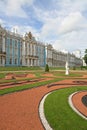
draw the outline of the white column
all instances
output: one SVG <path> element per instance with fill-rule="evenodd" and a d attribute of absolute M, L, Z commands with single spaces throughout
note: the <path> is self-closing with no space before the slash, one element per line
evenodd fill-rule
<path fill-rule="evenodd" d="M 29 43 L 27 43 L 27 55 L 29 55 Z"/>
<path fill-rule="evenodd" d="M 1 56 L 0 58 L 0 67 L 1 65 Z"/>
<path fill-rule="evenodd" d="M 30 55 L 32 55 L 32 44 L 30 44 Z"/>
<path fill-rule="evenodd" d="M 35 58 L 34 64 L 36 67 L 36 60 Z"/>
<path fill-rule="evenodd" d="M 3 58 L 2 61 L 2 65 L 5 66 L 5 58 Z"/>
<path fill-rule="evenodd" d="M 29 60 L 28 58 L 27 66 L 29 66 Z"/>
<path fill-rule="evenodd" d="M 31 66 L 33 66 L 33 60 L 31 58 Z"/>
<path fill-rule="evenodd" d="M 22 65 L 25 66 L 25 41 L 23 41 L 22 54 L 23 58 L 22 59 Z"/>
<path fill-rule="evenodd" d="M 35 45 L 33 45 L 33 52 L 34 50 L 33 54 L 35 57 Z"/>
<path fill-rule="evenodd" d="M 48 54 L 47 50 L 48 52 L 47 47 L 45 47 L 46 51 L 46 65 L 47 63 L 48 55 L 47 52 Z"/>
<path fill-rule="evenodd" d="M 32 54 L 34 57 L 34 45 L 32 43 Z"/>
<path fill-rule="evenodd" d="M 2 51 L 5 52 L 5 36 L 3 36 L 3 42 L 2 47 Z"/>

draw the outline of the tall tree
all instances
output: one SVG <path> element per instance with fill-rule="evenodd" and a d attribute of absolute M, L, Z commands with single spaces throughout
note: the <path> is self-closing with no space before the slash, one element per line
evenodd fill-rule
<path fill-rule="evenodd" d="M 87 67 L 87 48 L 85 51 L 84 60 L 86 64 Z"/>

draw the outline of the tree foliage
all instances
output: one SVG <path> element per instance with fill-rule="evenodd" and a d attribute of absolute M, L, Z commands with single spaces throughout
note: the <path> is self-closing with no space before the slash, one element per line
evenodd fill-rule
<path fill-rule="evenodd" d="M 84 60 L 87 66 L 87 48 L 85 51 Z"/>

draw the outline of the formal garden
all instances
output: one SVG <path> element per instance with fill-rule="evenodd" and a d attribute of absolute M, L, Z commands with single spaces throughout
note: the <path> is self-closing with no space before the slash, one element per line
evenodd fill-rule
<path fill-rule="evenodd" d="M 13 92 L 20 91 L 31 88 L 36 87 L 43 85 L 49 84 L 54 82 L 59 81 L 64 79 L 77 78 L 79 77 L 79 79 L 87 72 L 83 71 L 83 74 L 81 71 L 77 73 L 77 71 L 75 70 L 73 71 L 72 69 L 69 75 L 65 75 L 65 68 L 52 68 L 48 69 L 51 71 L 47 72 L 46 73 L 45 68 L 35 67 L 36 68 L 32 67 L 1 67 L 0 70 L 0 95 Z M 8 87 L 5 87 L 6 86 Z"/>
<path fill-rule="evenodd" d="M 1 97 L 5 96 L 6 94 L 11 95 L 15 93 L 13 92 L 28 92 L 23 90 L 33 90 L 34 88 L 41 89 L 42 87 L 42 93 L 45 94 L 49 92 L 53 92 L 52 93 L 48 95 L 44 103 L 44 113 L 49 124 L 53 129 L 54 130 L 79 130 L 86 130 L 87 128 L 87 121 L 74 112 L 71 108 L 68 102 L 68 98 L 70 94 L 74 93 L 74 92 L 87 90 L 87 73 L 86 69 L 74 68 L 76 69 L 70 68 L 69 73 L 69 75 L 66 75 L 65 72 L 65 68 L 50 68 L 46 70 L 46 68 L 34 67 L 36 68 L 30 67 L 1 67 L 0 70 L 0 93 Z M 44 91 L 43 90 L 44 89 L 46 89 L 46 92 Z M 41 99 L 43 97 L 40 97 L 40 101 Z M 39 99 L 38 102 L 39 103 L 40 103 Z"/>

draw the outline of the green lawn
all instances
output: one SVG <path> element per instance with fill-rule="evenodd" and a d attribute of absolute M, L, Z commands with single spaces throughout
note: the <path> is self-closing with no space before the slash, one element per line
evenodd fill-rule
<path fill-rule="evenodd" d="M 7 88 L 0 90 L 0 95 L 2 95 L 10 93 L 24 90 L 36 87 L 48 84 L 58 81 L 63 80 L 63 78 L 54 78 L 56 79 L 46 81 L 38 82 L 31 84 L 33 83 L 29 84 L 26 84 L 21 86 L 17 86 L 9 88 Z"/>
<path fill-rule="evenodd" d="M 47 81 L 37 82 L 33 84 L 25 85 L 17 87 L 10 88 L 2 90 L 0 90 L 0 94 L 2 95 L 3 94 L 14 92 L 19 91 L 30 88 L 39 86 L 51 83 L 64 79 L 70 78 L 74 78 L 78 76 L 80 80 L 80 75 L 81 77 L 83 73 L 81 74 L 82 73 L 70 72 L 70 75 L 68 76 L 65 75 L 65 71 L 54 71 L 56 70 L 48 72 L 48 74 L 54 74 L 52 75 L 56 77 L 55 78 L 53 77 L 52 76 L 53 79 L 49 81 Z M 23 80 L 28 80 L 35 79 L 46 78 L 49 76 L 43 76 L 43 74 L 47 73 L 45 72 L 42 70 L 41 70 L 38 68 L 40 71 L 36 70 L 35 70 L 32 72 L 24 72 L 20 70 L 21 71 L 16 72 L 15 70 L 15 69 L 19 68 L 21 68 L 23 71 L 23 68 L 27 69 L 29 67 L 16 67 L 18 68 L 15 67 L 9 68 L 8 66 L 6 70 L 11 69 L 15 71 L 11 72 L 12 73 L 20 74 L 29 73 L 35 74 L 36 77 L 32 78 L 29 78 L 25 79 L 27 78 L 22 79 L 24 78 L 20 79 L 16 80 L 17 79 L 7 80 L 6 79 L 0 80 L 0 84 L 5 83 L 16 83 Z M 2 71 L 0 74 L 0 79 L 5 77 L 6 73 L 9 73 L 6 71 L 7 72 Z M 16 68 L 14 69 L 12 68 L 14 68 Z"/>
<path fill-rule="evenodd" d="M 48 73 L 50 74 L 50 73 L 54 75 L 52 76 L 59 76 L 57 77 L 62 76 L 64 77 L 65 75 L 65 78 L 72 77 L 81 77 L 83 75 L 80 73 L 81 74 L 77 73 L 73 72 L 73 74 L 71 71 L 69 76 L 67 76 L 65 74 L 65 72 L 57 72 L 53 71 Z M 41 71 L 35 71 L 34 69 L 34 72 L 30 72 L 31 73 L 36 75 L 35 76 L 39 78 L 40 76 L 40 78 L 43 77 L 47 77 L 45 76 L 41 76 L 47 72 Z M 11 72 L 18 75 L 21 74 L 25 74 L 29 73 L 29 72 L 21 72 L 21 70 L 18 72 L 13 71 L 15 72 Z M 0 79 L 5 78 L 5 74 L 6 76 L 7 72 L 2 72 L 4 73 L 0 73 Z M 0 84 L 2 82 L 10 82 L 12 80 L 5 81 L 7 80 L 0 80 Z"/>
<path fill-rule="evenodd" d="M 6 74 L 4 73 L 0 73 L 0 79 L 4 78 Z"/>
<path fill-rule="evenodd" d="M 51 71 L 52 70 L 65 70 L 65 67 L 49 67 Z M 71 67 L 68 69 L 73 70 L 81 70 L 81 67 L 82 66 L 78 67 Z M 82 67 L 83 68 L 87 68 L 87 67 Z"/>
<path fill-rule="evenodd" d="M 41 76 L 43 72 L 38 71 L 40 72 L 37 71 L 33 72 L 28 72 L 24 73 L 26 72 L 20 72 L 22 71 L 16 72 L 15 71 L 11 73 L 18 75 L 23 74 L 28 74 L 26 73 L 30 74 L 28 73 L 33 74 L 35 74 L 36 77 L 32 78 L 26 78 L 26 77 L 19 79 L 16 80 L 16 79 L 7 80 L 7 79 L 0 80 L 0 84 L 3 83 L 17 82 L 20 81 L 30 79 L 32 79 L 44 77 L 45 76 Z M 5 77 L 7 73 L 8 72 L 3 72 L 5 73 L 0 73 L 0 79 L 5 78 Z"/>
<path fill-rule="evenodd" d="M 5 77 L 7 73 L 8 72 L 2 72 L 4 73 L 0 73 L 0 79 L 5 78 Z M 12 72 L 15 74 L 26 74 L 23 72 Z"/>
<path fill-rule="evenodd" d="M 30 70 L 28 71 L 33 70 L 42 70 L 42 68 L 40 67 L 0 67 L 0 71 L 23 71 Z"/>
<path fill-rule="evenodd" d="M 81 73 L 73 72 L 71 72 L 71 70 L 69 75 L 65 75 L 65 71 L 59 72 L 57 71 L 56 73 L 55 71 L 52 73 L 56 76 L 65 76 L 65 78 L 68 77 L 81 77 L 83 75 Z"/>
<path fill-rule="evenodd" d="M 65 67 L 49 67 L 50 70 L 65 70 Z"/>
<path fill-rule="evenodd" d="M 84 119 L 75 113 L 71 108 L 68 103 L 68 99 L 69 95 L 77 91 L 83 90 L 87 90 L 87 86 L 85 87 L 81 86 L 83 87 L 75 87 L 62 89 L 55 91 L 46 98 L 44 106 L 46 119 L 47 119 L 50 125 L 53 129 L 54 130 L 87 130 L 87 120 Z"/>

